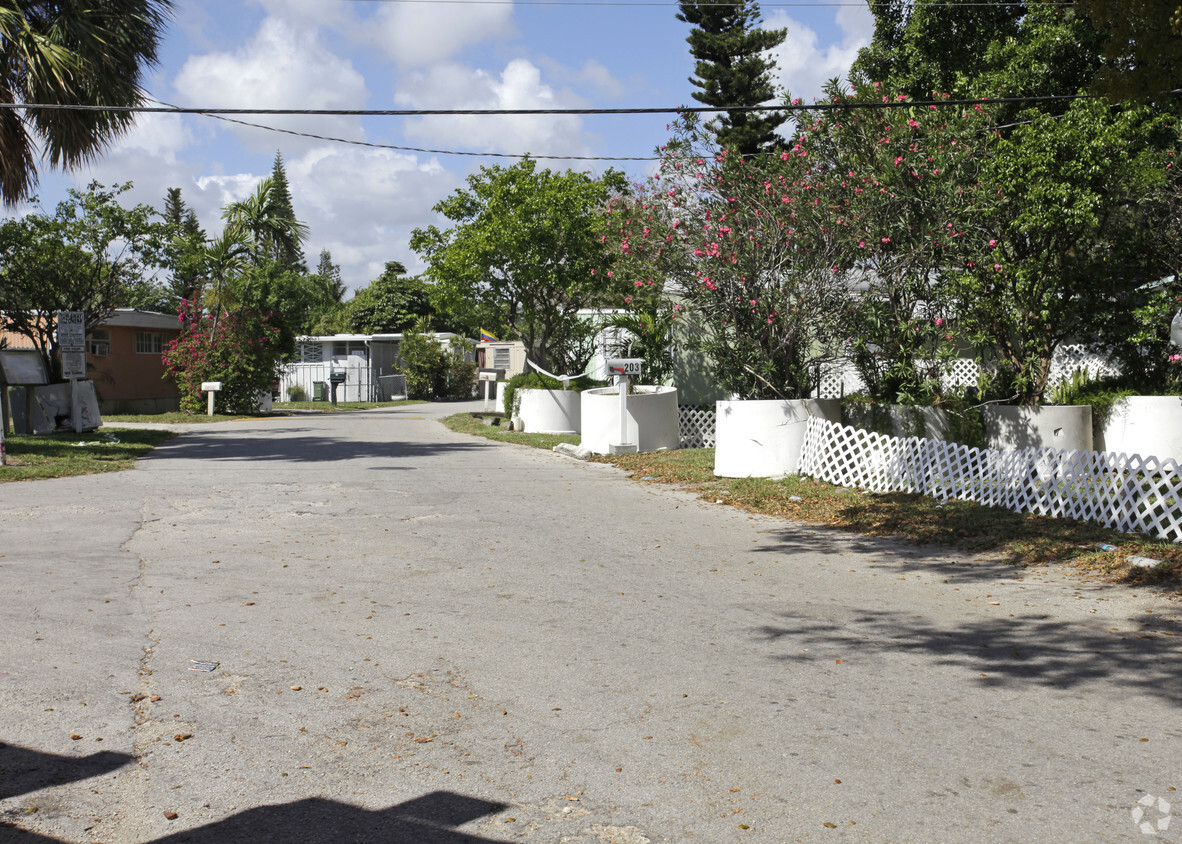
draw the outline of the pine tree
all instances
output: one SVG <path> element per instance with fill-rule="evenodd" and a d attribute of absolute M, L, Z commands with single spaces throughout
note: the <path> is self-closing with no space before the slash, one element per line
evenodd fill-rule
<path fill-rule="evenodd" d="M 698 88 L 692 95 L 698 101 L 713 107 L 758 106 L 771 100 L 778 94 L 770 78 L 777 64 L 763 53 L 780 45 L 786 37 L 787 29 L 766 30 L 759 28 L 760 12 L 758 3 L 742 0 L 737 4 L 729 0 L 680 0 L 678 19 L 694 26 L 687 38 L 691 53 L 696 60 L 695 75 L 688 80 Z M 775 129 L 785 119 L 782 112 L 728 111 L 714 120 L 711 125 L 720 145 L 725 149 L 747 156 L 774 148 L 780 141 Z"/>
<path fill-rule="evenodd" d="M 320 281 L 324 294 L 334 302 L 339 303 L 343 301 L 346 289 L 341 277 L 340 266 L 333 263 L 331 254 L 328 249 L 321 249 L 316 275 Z"/>
<path fill-rule="evenodd" d="M 290 221 L 296 221 L 289 184 L 286 175 L 281 154 L 278 150 L 274 160 L 271 177 L 274 204 L 279 215 Z M 275 242 L 274 247 L 274 258 L 297 272 L 306 273 L 305 257 L 298 243 L 294 245 Z"/>
<path fill-rule="evenodd" d="M 165 248 L 166 263 L 172 273 L 167 286 L 171 306 L 178 307 L 181 299 L 190 299 L 197 295 L 202 285 L 205 233 L 199 225 L 195 212 L 186 205 L 179 187 L 168 188 L 162 215 L 172 237 Z"/>

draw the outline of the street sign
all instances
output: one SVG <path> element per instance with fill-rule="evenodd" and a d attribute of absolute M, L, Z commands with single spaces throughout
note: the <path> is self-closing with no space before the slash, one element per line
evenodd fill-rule
<path fill-rule="evenodd" d="M 85 311 L 58 311 L 56 316 L 58 346 L 64 351 L 74 352 L 76 351 L 85 352 Z"/>
<path fill-rule="evenodd" d="M 613 376 L 622 375 L 633 377 L 640 376 L 643 362 L 643 359 L 607 359 L 607 366 L 608 374 Z"/>
<path fill-rule="evenodd" d="M 62 377 L 67 380 L 72 380 L 85 379 L 86 375 L 86 356 L 84 351 L 64 350 L 61 353 Z"/>

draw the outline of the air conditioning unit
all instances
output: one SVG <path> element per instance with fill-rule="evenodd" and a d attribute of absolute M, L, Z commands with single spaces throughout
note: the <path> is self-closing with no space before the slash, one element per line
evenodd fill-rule
<path fill-rule="evenodd" d="M 93 356 L 106 356 L 110 354 L 110 342 L 106 340 L 92 340 L 89 345 L 89 354 Z"/>

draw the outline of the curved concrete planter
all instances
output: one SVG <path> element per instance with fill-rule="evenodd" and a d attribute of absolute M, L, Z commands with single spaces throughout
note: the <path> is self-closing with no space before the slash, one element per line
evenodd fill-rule
<path fill-rule="evenodd" d="M 806 425 L 810 417 L 819 416 L 834 422 L 840 422 L 840 401 L 835 399 L 808 399 L 804 400 L 776 400 L 720 401 L 716 403 L 716 440 L 714 474 L 721 477 L 776 477 L 797 473 Z"/>
<path fill-rule="evenodd" d="M 662 386 L 638 386 L 633 394 L 627 396 L 627 441 L 637 445 L 640 452 L 679 448 L 677 388 Z M 612 445 L 620 444 L 619 392 L 617 387 L 590 388 L 583 392 L 581 421 L 582 445 L 597 454 L 608 454 Z"/>
<path fill-rule="evenodd" d="M 843 424 L 873 431 L 895 437 L 918 437 L 946 441 L 950 440 L 950 425 L 947 411 L 941 408 L 927 406 L 881 405 L 849 402 L 842 406 Z"/>
<path fill-rule="evenodd" d="M 1018 406 L 988 405 L 982 408 L 986 447 L 997 450 L 1014 451 L 1032 447 L 1080 451 L 1091 451 L 1093 446 L 1091 405 L 1051 406 Z"/>
<path fill-rule="evenodd" d="M 1096 431 L 1095 450 L 1163 459 L 1172 458 L 1182 462 L 1182 396 L 1133 396 L 1117 400 L 1113 405 L 1103 426 Z"/>
<path fill-rule="evenodd" d="M 523 430 L 530 433 L 575 434 L 580 433 L 582 394 L 575 390 L 554 390 L 524 389 L 517 392 L 519 399 L 519 409 L 515 419 L 520 418 L 523 424 Z"/>

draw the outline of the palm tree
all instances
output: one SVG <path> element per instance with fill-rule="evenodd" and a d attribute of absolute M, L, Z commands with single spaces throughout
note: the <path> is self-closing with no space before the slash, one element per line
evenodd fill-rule
<path fill-rule="evenodd" d="M 161 33 L 172 11 L 172 0 L 104 0 L 100 2 L 49 2 L 45 0 L 0 0 L 0 103 L 22 103 L 67 106 L 134 106 L 144 104 L 148 94 L 139 86 L 143 67 L 156 64 Z M 93 160 L 101 150 L 133 124 L 134 113 L 62 109 L 0 109 L 0 200 L 9 207 L 29 198 L 37 183 L 37 149 L 52 167 L 72 168 Z"/>
<path fill-rule="evenodd" d="M 250 253 L 250 246 L 240 230 L 228 227 L 209 244 L 205 251 L 205 270 L 213 285 L 206 296 L 214 308 L 214 317 L 211 328 L 211 337 L 216 331 L 222 309 L 229 311 L 237 306 L 237 298 L 232 288 L 225 283 L 243 271 L 247 265 L 247 258 Z"/>
<path fill-rule="evenodd" d="M 663 385 L 672 371 L 672 363 L 669 352 L 675 315 L 673 309 L 656 305 L 631 312 L 612 314 L 603 323 L 603 327 L 622 329 L 623 336 L 617 335 L 614 351 L 619 354 L 640 356 L 644 361 L 644 373 L 645 383 Z"/>
<path fill-rule="evenodd" d="M 221 217 L 227 221 L 227 228 L 241 232 L 251 241 L 256 267 L 265 257 L 281 261 L 287 256 L 300 253 L 302 243 L 308 232 L 308 227 L 294 218 L 289 205 L 275 188 L 273 179 L 269 177 L 261 181 L 252 195 L 226 206 Z"/>

